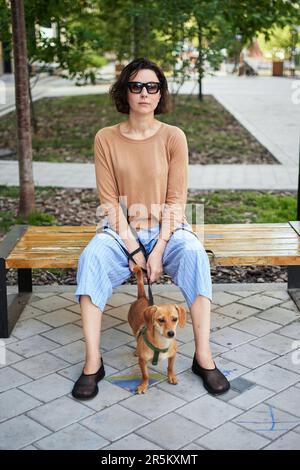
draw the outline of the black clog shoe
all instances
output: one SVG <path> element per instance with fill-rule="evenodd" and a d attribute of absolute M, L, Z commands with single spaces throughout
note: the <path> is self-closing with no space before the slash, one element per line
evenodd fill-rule
<path fill-rule="evenodd" d="M 203 381 L 203 385 L 208 392 L 213 395 L 220 395 L 227 392 L 230 388 L 230 383 L 220 370 L 215 365 L 215 369 L 205 369 L 199 365 L 196 359 L 196 355 L 194 355 L 192 367 L 192 371 L 197 375 L 201 377 Z"/>
<path fill-rule="evenodd" d="M 101 359 L 101 365 L 99 369 L 96 373 L 92 374 L 85 374 L 83 371 L 79 378 L 75 383 L 72 392 L 72 396 L 77 399 L 82 400 L 88 400 L 94 398 L 98 393 L 98 382 L 104 378 L 105 374 L 104 366 L 102 356 Z"/>

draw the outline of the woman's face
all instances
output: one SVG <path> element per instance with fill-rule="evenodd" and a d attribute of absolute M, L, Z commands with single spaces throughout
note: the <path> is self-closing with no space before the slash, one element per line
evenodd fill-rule
<path fill-rule="evenodd" d="M 157 106 L 159 102 L 161 95 L 161 90 L 154 94 L 149 93 L 144 86 L 140 94 L 130 92 L 129 88 L 128 91 L 127 97 L 130 110 L 130 112 L 133 112 L 141 114 L 146 114 L 153 113 Z M 156 74 L 153 70 L 143 69 L 139 70 L 137 74 L 132 76 L 129 81 L 146 83 L 150 82 L 154 82 L 158 83 L 159 80 Z"/>

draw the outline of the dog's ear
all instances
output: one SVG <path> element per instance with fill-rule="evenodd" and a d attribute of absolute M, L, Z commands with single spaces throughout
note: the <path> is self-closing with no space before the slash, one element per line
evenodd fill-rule
<path fill-rule="evenodd" d="M 184 327 L 186 323 L 186 311 L 184 307 L 176 304 L 175 307 L 177 309 L 179 316 L 179 323 L 178 323 L 180 327 Z"/>
<path fill-rule="evenodd" d="M 147 326 L 148 327 L 152 326 L 154 324 L 155 314 L 156 313 L 158 309 L 156 305 L 154 305 L 147 307 L 144 311 L 144 319 Z"/>

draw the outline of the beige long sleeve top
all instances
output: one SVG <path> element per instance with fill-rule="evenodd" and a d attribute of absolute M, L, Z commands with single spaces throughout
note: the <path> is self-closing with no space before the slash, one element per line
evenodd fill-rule
<path fill-rule="evenodd" d="M 188 178 L 188 147 L 184 132 L 180 128 L 162 122 L 160 127 L 156 133 L 150 137 L 140 140 L 131 139 L 121 133 L 119 124 L 104 128 L 98 131 L 95 137 L 94 146 L 95 169 L 97 187 L 100 199 L 100 205 L 97 212 L 98 220 L 100 227 L 107 219 L 112 229 L 122 237 L 128 229 L 128 223 L 120 204 L 127 206 L 130 225 L 137 229 L 148 229 L 161 222 L 160 238 L 168 241 L 173 231 L 178 223 L 186 223 L 185 209 L 187 196 Z"/>

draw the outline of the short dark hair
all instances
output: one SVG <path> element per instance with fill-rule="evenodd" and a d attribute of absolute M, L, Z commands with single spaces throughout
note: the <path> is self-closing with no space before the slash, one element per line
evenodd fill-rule
<path fill-rule="evenodd" d="M 171 102 L 166 78 L 161 68 L 155 63 L 145 58 L 136 58 L 124 67 L 117 81 L 110 87 L 109 94 L 117 109 L 120 113 L 129 114 L 130 109 L 127 98 L 128 89 L 127 85 L 128 81 L 136 75 L 139 70 L 144 69 L 149 69 L 154 71 L 161 85 L 161 98 L 154 112 L 156 114 L 166 113 L 170 111 L 171 107 Z"/>

